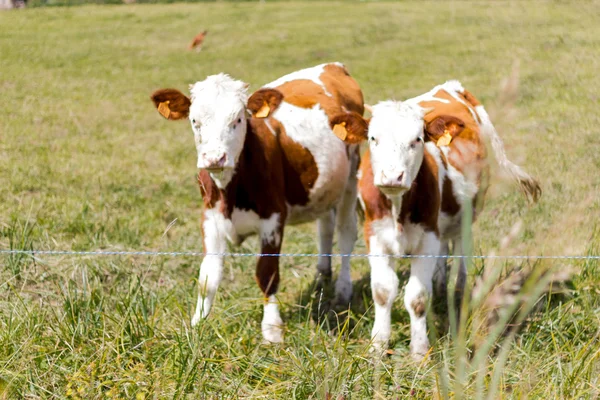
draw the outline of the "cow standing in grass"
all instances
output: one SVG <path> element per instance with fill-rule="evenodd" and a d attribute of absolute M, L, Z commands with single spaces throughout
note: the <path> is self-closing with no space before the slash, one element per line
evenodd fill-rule
<path fill-rule="evenodd" d="M 485 137 L 490 139 L 499 165 L 510 173 L 536 201 L 540 193 L 539 183 L 506 158 L 503 145 L 483 106 L 456 81 L 449 81 L 416 98 L 403 102 L 383 101 L 372 108 L 372 118 L 368 122 L 357 114 L 348 113 L 337 116 L 331 121 L 334 131 L 349 144 L 369 140 L 369 150 L 364 154 L 359 173 L 359 198 L 365 214 L 364 235 L 371 255 L 448 255 L 450 241 L 455 255 L 462 255 L 461 221 L 465 207 L 469 202 L 477 212 L 487 188 L 487 173 Z M 446 280 L 446 259 L 412 258 L 410 277 L 405 289 L 404 302 L 411 319 L 411 355 L 420 360 L 429 350 L 426 323 L 427 301 L 432 292 L 434 271 L 438 269 L 440 275 L 435 290 L 445 294 Z M 390 257 L 370 257 L 371 284 L 375 307 L 375 318 L 372 334 L 374 347 L 382 349 L 387 347 L 391 331 L 391 309 L 398 292 L 398 280 Z M 461 261 L 456 284 L 458 294 L 462 293 L 466 278 L 466 264 Z"/>
<path fill-rule="evenodd" d="M 251 234 L 259 234 L 262 254 L 280 254 L 285 225 L 318 220 L 319 253 L 331 253 L 334 229 L 337 225 L 340 253 L 351 254 L 357 235 L 355 208 L 357 186 L 356 179 L 359 157 L 357 145 L 346 145 L 332 133 L 328 120 L 335 115 L 346 111 L 363 115 L 363 93 L 342 64 L 332 63 L 301 70 L 283 77 L 257 91 L 248 99 L 246 92 L 247 85 L 224 74 L 214 75 L 191 86 L 191 99 L 174 89 L 164 89 L 153 93 L 152 98 L 160 113 L 168 119 L 190 118 L 198 155 L 198 180 L 205 205 L 202 217 L 202 229 L 205 252 L 209 253 L 202 262 L 199 275 L 199 297 L 192 324 L 207 316 L 222 277 L 223 259 L 227 241 L 238 244 Z M 265 301 L 262 328 L 263 338 L 270 342 L 283 342 L 282 324 L 275 295 L 279 284 L 279 256 L 260 256 L 256 268 L 256 279 L 264 295 Z M 352 287 L 348 257 L 343 257 L 336 287 L 336 302 L 347 304 L 351 298 Z M 331 257 L 325 256 L 318 259 L 318 273 L 331 277 Z"/>

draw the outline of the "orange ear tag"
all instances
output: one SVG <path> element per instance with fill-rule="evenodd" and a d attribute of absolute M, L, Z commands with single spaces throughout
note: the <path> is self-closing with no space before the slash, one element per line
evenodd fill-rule
<path fill-rule="evenodd" d="M 451 143 L 452 139 L 452 137 L 448 130 L 445 130 L 443 135 L 437 140 L 436 144 L 438 147 L 443 146 L 447 146 Z"/>
<path fill-rule="evenodd" d="M 168 99 L 167 101 L 159 103 L 158 107 L 158 111 L 164 118 L 169 119 L 171 112 L 171 111 L 168 105 L 169 103 Z"/>
<path fill-rule="evenodd" d="M 269 114 L 270 110 L 269 105 L 264 101 L 262 106 L 257 112 L 255 115 L 255 117 L 260 118 L 266 118 Z"/>
<path fill-rule="evenodd" d="M 345 129 L 346 123 L 347 122 L 342 122 L 338 124 L 336 124 L 333 128 L 333 133 L 339 138 L 343 141 L 346 139 L 348 133 L 346 127 Z"/>

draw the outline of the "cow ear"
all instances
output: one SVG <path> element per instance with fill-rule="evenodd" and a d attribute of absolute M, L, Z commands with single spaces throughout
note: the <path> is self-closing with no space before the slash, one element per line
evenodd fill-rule
<path fill-rule="evenodd" d="M 452 139 L 458 135 L 464 130 L 465 126 L 464 122 L 460 119 L 449 115 L 443 115 L 437 117 L 426 125 L 426 132 L 430 139 L 436 142 L 440 145 L 448 145 Z"/>
<path fill-rule="evenodd" d="M 275 111 L 283 100 L 283 94 L 277 90 L 265 88 L 257 91 L 249 97 L 247 107 L 255 118 L 266 118 Z"/>
<path fill-rule="evenodd" d="M 368 129 L 369 121 L 365 119 L 357 113 L 353 112 L 349 113 L 345 113 L 339 114 L 330 119 L 330 125 L 335 135 L 346 143 L 351 144 L 361 143 L 363 141 L 367 140 L 368 136 Z"/>
<path fill-rule="evenodd" d="M 161 89 L 156 91 L 151 95 L 151 99 L 154 103 L 159 113 L 165 118 L 171 120 L 177 120 L 185 118 L 189 115 L 189 110 L 191 103 L 189 98 L 179 91 L 175 89 Z"/>

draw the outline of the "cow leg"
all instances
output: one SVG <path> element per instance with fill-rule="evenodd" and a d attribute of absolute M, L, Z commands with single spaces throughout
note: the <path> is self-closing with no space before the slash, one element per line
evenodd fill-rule
<path fill-rule="evenodd" d="M 447 295 L 447 263 L 448 259 L 445 257 L 437 258 L 435 271 L 433 279 L 434 283 L 434 297 L 439 301 L 445 302 Z M 448 241 L 444 241 L 441 243 L 440 256 L 449 256 L 449 245 Z"/>
<path fill-rule="evenodd" d="M 217 209 L 206 209 L 203 214 L 202 223 L 202 231 L 204 243 L 204 252 L 218 255 L 206 255 L 201 264 L 198 283 L 199 285 L 199 295 L 194 316 L 191 323 L 193 327 L 203 318 L 207 317 L 213 304 L 213 300 L 222 278 L 223 264 L 223 254 L 226 250 L 226 237 L 224 232 L 225 220 L 222 214 Z"/>
<path fill-rule="evenodd" d="M 466 263 L 464 258 L 459 258 L 459 263 L 456 281 L 455 289 L 454 306 L 456 310 L 457 320 L 460 321 L 460 312 L 464 295 L 465 286 L 467 277 Z M 464 253 L 462 243 L 462 238 L 453 239 L 453 255 L 464 256 Z"/>
<path fill-rule="evenodd" d="M 379 351 L 387 349 L 391 332 L 391 315 L 393 303 L 398 293 L 399 280 L 393 267 L 393 258 L 380 256 L 387 253 L 385 248 L 376 236 L 371 236 L 369 240 L 369 261 L 371 269 L 371 288 L 374 301 L 375 314 L 374 323 L 372 330 L 372 346 L 374 350 Z"/>
<path fill-rule="evenodd" d="M 350 149 L 350 171 L 343 195 L 336 212 L 336 225 L 338 236 L 338 246 L 341 254 L 351 254 L 358 236 L 357 231 L 357 217 L 356 213 L 357 193 L 357 180 L 356 176 L 359 162 L 359 153 Z M 350 272 L 350 256 L 342 256 L 341 261 L 341 266 L 336 283 L 335 288 L 336 297 L 335 304 L 342 305 L 348 305 L 352 298 L 352 282 Z"/>
<path fill-rule="evenodd" d="M 279 256 L 260 256 L 256 268 L 256 280 L 264 296 L 264 310 L 263 319 L 261 325 L 263 337 L 266 342 L 275 343 L 283 343 L 283 321 L 281 319 L 276 295 L 279 283 Z M 261 227 L 261 254 L 280 254 L 281 240 L 283 229 L 278 227 L 274 233 L 272 226 L 268 225 Z"/>
<path fill-rule="evenodd" d="M 426 355 L 429 349 L 429 342 L 427 334 L 426 315 L 428 305 L 428 301 L 432 292 L 432 281 L 433 275 L 437 262 L 435 258 L 413 258 L 411 264 L 411 274 L 405 290 L 404 302 L 410 316 L 411 330 L 410 352 L 414 360 L 420 360 Z M 434 233 L 426 233 L 423 238 L 420 254 L 429 255 L 438 255 L 440 251 L 440 241 Z"/>
<path fill-rule="evenodd" d="M 333 239 L 335 223 L 335 210 L 332 209 L 317 220 L 317 231 L 319 239 L 318 246 L 319 254 L 317 266 L 317 279 L 327 278 L 331 278 L 332 272 L 331 266 L 332 256 L 323 256 L 323 254 L 331 254 L 333 249 Z"/>

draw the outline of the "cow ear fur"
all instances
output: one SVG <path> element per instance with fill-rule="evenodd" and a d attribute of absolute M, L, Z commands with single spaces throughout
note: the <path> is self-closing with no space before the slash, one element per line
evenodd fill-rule
<path fill-rule="evenodd" d="M 189 110 L 191 103 L 190 99 L 178 90 L 174 89 L 161 89 L 154 92 L 150 97 L 158 111 L 163 117 L 169 120 L 177 120 L 187 118 L 189 114 Z"/>
<path fill-rule="evenodd" d="M 260 89 L 250 96 L 247 107 L 255 118 L 266 118 L 275 111 L 283 100 L 283 94 L 277 90 L 265 88 L 266 89 Z"/>
<path fill-rule="evenodd" d="M 428 134 L 432 140 L 436 140 L 445 134 L 449 134 L 452 138 L 460 134 L 464 130 L 465 126 L 464 122 L 458 118 L 448 115 L 442 115 L 437 117 L 426 125 L 426 130 Z"/>
<path fill-rule="evenodd" d="M 335 116 L 330 120 L 330 125 L 335 135 L 346 143 L 351 144 L 358 144 L 368 139 L 368 129 L 369 121 L 365 119 L 356 112 L 352 112 L 350 113 L 342 113 Z"/>

